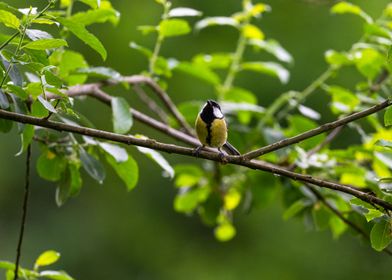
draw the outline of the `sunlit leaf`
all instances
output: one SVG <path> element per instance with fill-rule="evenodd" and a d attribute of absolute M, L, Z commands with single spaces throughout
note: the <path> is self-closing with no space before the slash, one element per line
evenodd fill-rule
<path fill-rule="evenodd" d="M 325 52 L 325 59 L 329 64 L 334 66 L 339 67 L 343 65 L 348 65 L 352 64 L 352 56 L 348 54 L 331 50 L 329 50 Z"/>
<path fill-rule="evenodd" d="M 361 17 L 370 23 L 373 22 L 372 18 L 368 15 L 358 6 L 345 1 L 342 1 L 336 4 L 331 8 L 331 12 L 337 14 L 343 14 L 348 13 L 357 15 Z"/>
<path fill-rule="evenodd" d="M 79 68 L 76 72 L 76 73 L 85 74 L 91 77 L 93 77 L 101 79 L 111 79 L 116 81 L 120 81 L 123 79 L 122 78 L 121 74 L 114 70 L 114 69 L 106 67 L 90 67 L 88 68 Z"/>
<path fill-rule="evenodd" d="M 61 39 L 38 39 L 38 40 L 30 42 L 23 46 L 23 48 L 31 49 L 36 50 L 43 50 L 57 48 L 64 46 L 68 46 L 67 42 L 65 40 Z"/>
<path fill-rule="evenodd" d="M 189 213 L 196 209 L 196 208 L 199 204 L 207 199 L 210 192 L 210 189 L 207 187 L 197 187 L 199 188 L 195 188 L 189 189 L 177 195 L 174 201 L 174 208 L 177 212 L 188 213 Z"/>
<path fill-rule="evenodd" d="M 45 150 L 38 159 L 37 162 L 36 166 L 38 174 L 43 178 L 49 181 L 58 181 L 65 170 L 66 166 L 66 161 L 64 157 L 55 154 L 49 150 Z"/>
<path fill-rule="evenodd" d="M 231 240 L 236 234 L 236 230 L 232 224 L 227 222 L 221 224 L 216 227 L 214 233 L 215 233 L 215 237 L 220 241 L 223 242 Z"/>
<path fill-rule="evenodd" d="M 208 68 L 215 69 L 227 69 L 231 64 L 233 55 L 230 53 L 213 53 L 211 54 L 199 54 L 195 56 L 192 60 L 193 64 L 198 64 L 207 66 Z"/>
<path fill-rule="evenodd" d="M 39 273 L 40 276 L 46 278 L 46 279 L 59 280 L 74 280 L 74 278 L 73 278 L 66 273 L 67 272 L 61 271 L 43 271 Z"/>
<path fill-rule="evenodd" d="M 127 150 L 119 146 L 110 143 L 102 142 L 98 142 L 98 144 L 105 152 L 109 154 L 118 162 L 124 162 L 128 160 L 128 155 Z"/>
<path fill-rule="evenodd" d="M 224 206 L 226 210 L 234 210 L 239 204 L 241 200 L 241 193 L 236 190 L 237 189 L 232 188 L 225 194 L 224 199 Z"/>
<path fill-rule="evenodd" d="M 191 31 L 191 27 L 189 25 L 187 21 L 179 19 L 168 19 L 160 22 L 158 32 L 159 30 L 160 35 L 164 37 L 170 37 L 179 36 L 187 34 Z"/>
<path fill-rule="evenodd" d="M 183 7 L 176 7 L 178 8 L 171 9 L 169 12 L 168 16 L 171 17 L 190 17 L 201 16 L 202 14 L 203 13 L 199 11 L 191 8 Z"/>
<path fill-rule="evenodd" d="M 359 50 L 354 53 L 354 58 L 355 64 L 359 72 L 366 77 L 370 79 L 374 79 L 378 74 L 381 70 L 384 64 L 385 60 L 384 56 L 374 49 L 366 48 L 368 49 Z"/>
<path fill-rule="evenodd" d="M 355 109 L 360 103 L 360 101 L 356 95 L 347 89 L 343 88 L 339 86 L 328 86 L 326 88 L 329 94 L 331 94 L 332 98 L 332 111 L 335 113 L 349 113 L 355 110 Z"/>
<path fill-rule="evenodd" d="M 34 266 L 36 268 L 50 265 L 56 262 L 60 257 L 60 253 L 57 252 L 52 250 L 50 250 L 42 253 L 37 259 Z"/>
<path fill-rule="evenodd" d="M 239 25 L 238 21 L 233 18 L 229 17 L 209 17 L 201 20 L 196 23 L 195 28 L 196 30 L 200 30 L 211 26 L 219 26 L 226 25 L 236 27 L 240 26 Z"/>
<path fill-rule="evenodd" d="M 108 21 L 115 25 L 119 22 L 119 13 L 113 9 L 97 9 L 93 10 L 89 10 L 85 12 L 80 12 L 73 15 L 70 19 L 74 21 L 82 24 L 86 26 L 96 23 L 103 23 Z"/>
<path fill-rule="evenodd" d="M 48 111 L 53 113 L 57 113 L 57 111 L 51 103 L 51 102 L 45 99 L 40 95 L 39 97 L 38 95 L 38 100 Z"/>
<path fill-rule="evenodd" d="M 20 21 L 15 15 L 10 12 L 4 10 L 0 10 L 0 23 L 2 23 L 6 26 L 15 29 L 19 30 L 18 29 L 20 25 Z"/>
<path fill-rule="evenodd" d="M 369 212 L 365 213 L 365 217 L 367 221 L 368 222 L 372 221 L 372 220 L 383 216 L 384 214 L 384 213 L 376 209 L 368 209 L 368 211 Z"/>
<path fill-rule="evenodd" d="M 26 35 L 33 41 L 39 40 L 42 39 L 52 39 L 52 35 L 45 31 L 36 29 L 26 29 Z"/>
<path fill-rule="evenodd" d="M 307 206 L 308 208 L 308 203 L 305 201 L 301 199 L 292 204 L 289 208 L 287 208 L 283 214 L 283 218 L 286 220 L 290 219 L 290 218 L 295 216 L 305 209 Z"/>
<path fill-rule="evenodd" d="M 248 24 L 244 26 L 243 25 L 242 30 L 243 36 L 248 39 L 250 39 L 263 40 L 265 36 L 263 32 L 256 26 L 251 24 Z"/>

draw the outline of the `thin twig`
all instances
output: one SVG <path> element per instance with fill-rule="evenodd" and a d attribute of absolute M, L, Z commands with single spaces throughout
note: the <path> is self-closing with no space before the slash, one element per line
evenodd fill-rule
<path fill-rule="evenodd" d="M 123 81 L 128 83 L 131 84 L 145 84 L 151 88 L 159 97 L 170 112 L 189 135 L 193 135 L 193 130 L 190 126 L 186 121 L 184 117 L 179 111 L 168 95 L 154 80 L 149 77 L 144 76 L 140 75 L 133 75 L 135 76 L 124 77 Z"/>
<path fill-rule="evenodd" d="M 35 125 L 52 129 L 59 131 L 65 131 L 87 136 L 103 139 L 125 144 L 139 146 L 170 153 L 178 154 L 198 158 L 202 158 L 218 162 L 222 162 L 222 156 L 219 152 L 201 151 L 196 155 L 193 148 L 189 148 L 170 144 L 162 143 L 152 139 L 143 139 L 128 135 L 118 134 L 106 131 L 52 121 L 7 111 L 0 109 L 0 118 Z M 314 176 L 296 173 L 272 164 L 255 160 L 248 160 L 240 156 L 228 156 L 224 156 L 224 163 L 228 163 L 248 167 L 248 168 L 260 170 L 287 177 L 291 179 L 296 180 L 326 188 L 332 189 L 352 195 L 366 202 L 376 204 L 386 209 L 392 210 L 392 204 L 368 193 L 363 192 L 355 187 L 341 184 L 313 177 Z"/>
<path fill-rule="evenodd" d="M 24 234 L 25 225 L 27 213 L 28 200 L 29 196 L 30 180 L 30 173 L 31 151 L 31 144 L 30 144 L 27 149 L 26 161 L 25 180 L 25 185 L 23 202 L 22 211 L 22 215 L 20 227 L 19 238 L 17 248 L 16 260 L 15 263 L 14 280 L 18 280 L 18 274 L 19 266 L 21 255 L 21 250 Z"/>
<path fill-rule="evenodd" d="M 168 123 L 168 117 L 166 113 L 160 108 L 154 100 L 150 98 L 142 88 L 137 84 L 136 83 L 133 87 L 134 90 L 139 97 L 141 101 L 145 103 L 148 108 L 157 115 L 162 122 L 166 124 Z"/>
<path fill-rule="evenodd" d="M 372 114 L 377 112 L 391 105 L 392 105 L 392 100 L 387 100 L 385 101 L 362 111 L 354 113 L 348 116 L 332 122 L 326 123 L 316 128 L 297 135 L 289 138 L 284 139 L 261 148 L 247 153 L 243 155 L 244 158 L 251 159 L 256 158 L 260 156 L 280 149 L 300 142 L 325 132 L 344 125 Z"/>

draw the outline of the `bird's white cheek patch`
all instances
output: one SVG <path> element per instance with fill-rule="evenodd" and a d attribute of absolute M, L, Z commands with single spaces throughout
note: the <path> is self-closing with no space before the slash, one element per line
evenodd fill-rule
<path fill-rule="evenodd" d="M 215 107 L 213 109 L 213 113 L 216 118 L 220 118 L 219 119 L 224 117 L 220 109 Z"/>

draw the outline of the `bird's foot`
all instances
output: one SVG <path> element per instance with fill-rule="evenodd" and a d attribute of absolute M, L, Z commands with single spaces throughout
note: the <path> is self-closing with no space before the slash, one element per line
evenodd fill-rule
<path fill-rule="evenodd" d="M 227 164 L 228 162 L 226 155 L 222 152 L 220 148 L 218 148 L 220 160 L 221 164 Z"/>
<path fill-rule="evenodd" d="M 200 151 L 205 147 L 203 146 L 200 146 L 196 147 L 193 151 L 193 155 L 197 157 L 199 157 Z"/>

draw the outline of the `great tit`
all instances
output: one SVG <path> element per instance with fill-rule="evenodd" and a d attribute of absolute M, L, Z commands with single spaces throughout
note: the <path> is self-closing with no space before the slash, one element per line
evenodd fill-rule
<path fill-rule="evenodd" d="M 240 155 L 239 151 L 233 147 L 230 143 L 227 142 L 227 125 L 220 107 L 218 103 L 212 100 L 208 100 L 198 115 L 196 121 L 195 126 L 197 135 L 202 145 L 195 151 L 198 152 L 202 147 L 206 146 L 215 148 L 219 148 L 218 149 L 221 154 L 221 148 L 223 147 L 225 151 L 229 154 L 234 155 Z"/>

